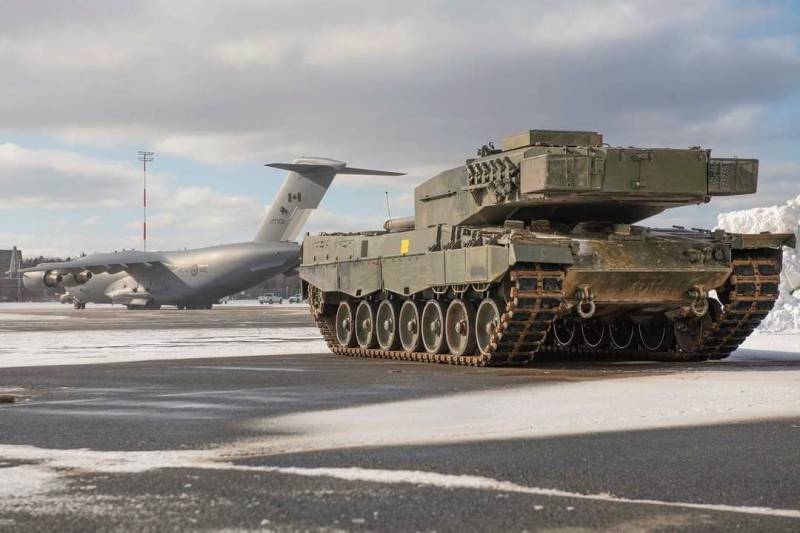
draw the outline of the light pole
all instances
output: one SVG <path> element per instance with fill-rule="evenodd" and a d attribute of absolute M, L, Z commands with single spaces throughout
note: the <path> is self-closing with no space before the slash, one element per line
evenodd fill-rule
<path fill-rule="evenodd" d="M 154 161 L 154 152 L 144 151 L 138 151 L 138 160 L 143 162 L 143 235 L 143 251 L 146 251 L 146 246 L 147 232 L 146 227 L 147 205 L 146 187 L 147 185 L 146 175 L 147 169 L 147 163 Z"/>

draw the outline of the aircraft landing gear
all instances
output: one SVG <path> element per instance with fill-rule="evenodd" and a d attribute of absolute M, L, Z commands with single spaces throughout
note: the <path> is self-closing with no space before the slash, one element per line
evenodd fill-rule
<path fill-rule="evenodd" d="M 82 310 L 86 308 L 86 304 L 84 302 L 80 302 L 80 301 L 76 299 L 73 303 L 75 309 L 78 310 Z"/>

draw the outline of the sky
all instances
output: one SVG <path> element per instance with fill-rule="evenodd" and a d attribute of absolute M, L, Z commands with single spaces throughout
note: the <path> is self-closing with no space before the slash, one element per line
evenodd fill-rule
<path fill-rule="evenodd" d="M 441 170 L 461 165 L 479 145 L 528 128 L 599 130 L 613 146 L 711 147 L 718 156 L 759 157 L 761 164 L 758 195 L 714 200 L 708 206 L 673 209 L 647 222 L 654 225 L 714 226 L 718 212 L 780 203 L 800 193 L 800 3 L 784 1 L 671 0 L 609 1 L 462 0 L 456 1 L 192 0 L 114 1 L 3 0 L 0 11 L 0 249 L 16 245 L 28 256 L 62 256 L 141 247 L 142 170 L 135 153 L 140 149 L 156 152 L 148 173 L 148 249 L 176 249 L 250 240 L 284 175 L 263 165 L 308 156 L 336 158 L 355 166 L 407 172 L 403 178 L 339 176 L 306 229 L 311 232 L 378 229 L 386 216 L 386 190 L 393 217 L 413 213 L 413 187 Z"/>

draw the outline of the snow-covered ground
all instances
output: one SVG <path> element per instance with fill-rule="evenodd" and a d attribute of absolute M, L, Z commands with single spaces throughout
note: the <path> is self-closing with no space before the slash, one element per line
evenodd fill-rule
<path fill-rule="evenodd" d="M 778 233 L 794 233 L 800 243 L 800 196 L 788 201 L 784 205 L 744 210 L 721 214 L 718 218 L 718 227 L 727 231 L 743 233 L 758 233 L 766 231 Z M 784 332 L 800 332 L 800 256 L 796 250 L 784 246 L 783 272 L 781 276 L 780 296 L 773 310 L 760 327 L 761 331 Z"/>
<path fill-rule="evenodd" d="M 55 301 L 45 301 L 43 302 L 0 302 L 0 311 L 9 310 L 54 310 L 71 308 L 71 304 L 65 304 Z M 218 304 L 214 304 L 218 307 L 250 307 L 262 305 L 267 306 L 270 304 L 260 304 L 258 300 L 252 300 L 244 299 L 242 300 L 232 300 L 226 303 Z M 123 305 L 103 304 L 92 304 L 87 304 L 87 308 L 94 309 L 124 309 Z M 289 303 L 285 301 L 281 304 L 272 304 L 274 306 L 307 307 L 308 303 Z M 0 314 L 0 319 L 4 318 Z M 165 307 L 166 310 L 171 307 Z"/>
<path fill-rule="evenodd" d="M 315 327 L 273 328 L 256 327 L 196 328 L 151 329 L 123 329 L 87 330 L 80 328 L 64 330 L 24 331 L 5 331 L 0 334 L 0 368 L 36 366 L 95 364 L 174 359 L 221 358 L 309 353 L 330 353 Z M 800 361 L 800 333 L 776 333 L 756 331 L 728 361 L 734 362 L 761 361 Z M 18 321 L 35 320 L 57 321 L 75 319 L 75 317 L 58 314 L 28 314 L 21 309 L 19 313 L 0 313 L 0 320 Z"/>
<path fill-rule="evenodd" d="M 325 352 L 327 349 L 316 328 L 210 328 L 206 329 L 89 330 L 32 332 L 3 332 L 0 344 L 0 368 L 29 366 L 90 364 L 153 360 L 250 356 Z"/>

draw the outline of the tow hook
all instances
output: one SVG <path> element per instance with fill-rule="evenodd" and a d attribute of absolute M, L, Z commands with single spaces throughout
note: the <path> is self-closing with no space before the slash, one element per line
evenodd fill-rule
<path fill-rule="evenodd" d="M 591 290 L 591 285 L 581 285 L 576 292 L 575 297 L 577 301 L 577 305 L 576 309 L 579 316 L 584 319 L 589 319 L 594 315 L 596 308 L 594 301 L 595 297 Z"/>
<path fill-rule="evenodd" d="M 708 311 L 709 306 L 708 301 L 708 295 L 702 286 L 696 286 L 688 291 L 687 295 L 692 301 L 690 305 L 690 309 L 693 314 L 698 317 L 704 317 Z"/>

